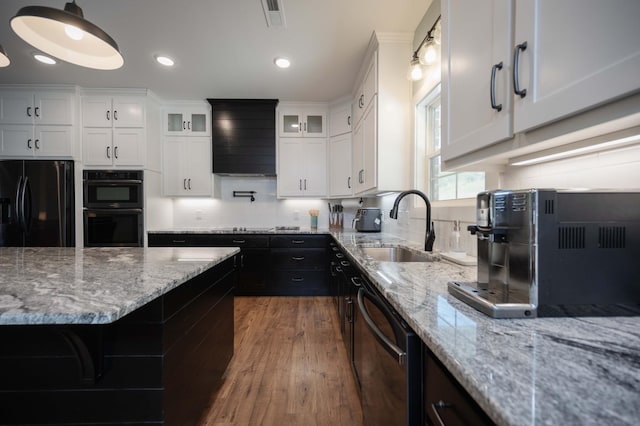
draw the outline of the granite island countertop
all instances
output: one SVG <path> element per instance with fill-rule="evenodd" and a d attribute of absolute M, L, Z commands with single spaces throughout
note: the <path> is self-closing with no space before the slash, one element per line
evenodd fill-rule
<path fill-rule="evenodd" d="M 333 234 L 337 241 L 452 374 L 495 422 L 502 425 L 637 425 L 640 421 L 640 317 L 586 317 L 578 318 L 492 319 L 448 294 L 447 281 L 476 281 L 476 266 L 460 266 L 443 260 L 423 263 L 398 263 L 374 261 L 366 257 L 358 245 L 404 245 L 420 250 L 420 246 L 389 235 L 346 232 Z"/>
<path fill-rule="evenodd" d="M 0 248 L 0 325 L 67 324 L 104 324 L 113 322 L 239 252 L 239 248 L 42 248 L 38 247 L 12 248 Z"/>

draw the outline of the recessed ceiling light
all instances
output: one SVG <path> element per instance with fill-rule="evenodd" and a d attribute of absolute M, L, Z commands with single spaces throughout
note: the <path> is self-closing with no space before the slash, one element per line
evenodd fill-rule
<path fill-rule="evenodd" d="M 170 67 L 174 65 L 174 60 L 169 57 L 165 56 L 160 55 L 156 56 L 156 61 L 162 65 L 165 66 Z"/>
<path fill-rule="evenodd" d="M 287 68 L 291 65 L 290 60 L 289 60 L 286 58 L 279 57 L 274 59 L 274 64 L 280 68 Z"/>
<path fill-rule="evenodd" d="M 57 63 L 53 58 L 40 54 L 33 54 L 34 58 L 40 62 L 48 65 L 52 65 Z"/>

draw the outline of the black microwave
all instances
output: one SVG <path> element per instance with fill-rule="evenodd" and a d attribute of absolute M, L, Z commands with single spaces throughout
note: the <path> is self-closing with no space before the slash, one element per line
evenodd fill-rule
<path fill-rule="evenodd" d="M 126 208 L 143 208 L 143 171 L 139 170 L 85 170 L 83 173 L 83 185 L 84 207 L 93 209 Z"/>

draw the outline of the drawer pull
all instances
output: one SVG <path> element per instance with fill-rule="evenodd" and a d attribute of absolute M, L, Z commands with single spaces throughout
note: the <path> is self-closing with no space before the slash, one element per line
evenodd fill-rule
<path fill-rule="evenodd" d="M 438 421 L 440 426 L 445 426 L 445 424 L 440 415 L 438 409 L 445 408 L 449 408 L 453 406 L 454 405 L 450 403 L 446 403 L 442 401 L 439 401 L 435 403 L 431 403 L 432 409 Z"/>
<path fill-rule="evenodd" d="M 300 282 L 304 281 L 304 278 L 300 277 L 292 277 L 291 280 L 293 282 Z"/>
<path fill-rule="evenodd" d="M 291 240 L 292 244 L 303 244 L 306 242 L 303 240 Z"/>
<path fill-rule="evenodd" d="M 186 243 L 186 240 L 172 240 L 172 243 Z"/>
<path fill-rule="evenodd" d="M 234 240 L 236 239 L 232 240 L 232 242 L 238 244 L 242 244 L 246 243 L 246 240 L 242 239 L 244 240 Z"/>
<path fill-rule="evenodd" d="M 336 253 L 336 257 L 341 259 L 345 257 L 344 254 L 340 253 Z"/>
<path fill-rule="evenodd" d="M 291 259 L 297 261 L 301 261 L 305 260 L 305 257 L 303 256 L 292 256 Z"/>
<path fill-rule="evenodd" d="M 350 262 L 348 261 L 342 261 L 340 262 L 341 266 L 345 267 L 349 267 L 350 266 Z"/>

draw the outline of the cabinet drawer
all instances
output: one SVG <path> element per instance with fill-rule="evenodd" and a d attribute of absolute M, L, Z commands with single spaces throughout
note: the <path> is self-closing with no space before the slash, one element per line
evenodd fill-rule
<path fill-rule="evenodd" d="M 270 282 L 267 291 L 268 295 L 299 296 L 310 296 L 329 295 L 329 291 L 326 282 L 326 275 L 324 271 L 286 271 L 272 271 L 270 278 Z"/>
<path fill-rule="evenodd" d="M 271 236 L 270 241 L 271 247 L 280 248 L 325 248 L 327 245 L 327 237 L 322 235 L 279 235 L 277 236 Z"/>
<path fill-rule="evenodd" d="M 324 270 L 326 267 L 327 261 L 325 249 L 300 249 L 296 250 L 292 249 L 285 249 L 271 248 L 271 265 L 272 269 L 301 270 Z"/>
<path fill-rule="evenodd" d="M 494 424 L 456 380 L 428 350 L 425 359 L 424 378 L 425 382 L 424 391 L 424 405 L 425 415 L 428 419 L 430 424 L 436 425 L 445 424 L 449 426 L 461 425 L 490 425 Z"/>
<path fill-rule="evenodd" d="M 224 235 L 202 234 L 181 234 L 168 233 L 164 234 L 148 234 L 148 243 L 150 247 L 170 247 L 181 246 L 204 247 L 229 247 L 252 248 L 268 248 L 269 244 L 269 236 L 265 235 L 254 235 L 232 234 Z"/>

